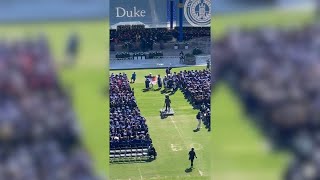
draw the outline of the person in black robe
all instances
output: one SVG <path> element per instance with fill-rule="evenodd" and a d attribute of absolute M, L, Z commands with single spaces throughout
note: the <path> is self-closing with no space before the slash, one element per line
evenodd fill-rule
<path fill-rule="evenodd" d="M 149 78 L 146 78 L 145 83 L 145 88 L 148 89 L 150 88 L 150 82 Z"/>
<path fill-rule="evenodd" d="M 131 77 L 131 83 L 135 83 L 136 77 L 136 73 L 134 72 Z"/>
<path fill-rule="evenodd" d="M 172 67 L 171 69 L 171 67 L 167 67 L 166 70 L 166 75 L 169 75 L 171 72 Z"/>
<path fill-rule="evenodd" d="M 183 64 L 184 62 L 184 56 L 185 58 L 183 51 L 181 51 L 179 55 L 180 57 L 180 63 Z"/>
<path fill-rule="evenodd" d="M 80 42 L 78 34 L 74 33 L 72 33 L 69 38 L 67 42 L 66 53 L 67 63 L 66 61 L 67 65 L 74 65 L 78 54 Z"/>
<path fill-rule="evenodd" d="M 189 150 L 188 156 L 189 154 L 189 159 L 191 162 L 191 168 L 193 168 L 193 164 L 194 158 L 197 158 L 196 154 L 194 150 L 194 148 L 192 148 L 190 152 Z"/>
<path fill-rule="evenodd" d="M 162 80 L 160 76 L 161 75 L 158 75 L 157 82 L 159 89 L 163 88 L 162 87 Z"/>
<path fill-rule="evenodd" d="M 165 102 L 165 110 L 166 112 L 170 111 L 170 110 L 171 106 L 170 108 L 171 101 L 172 100 L 170 100 L 168 95 L 166 95 Z"/>

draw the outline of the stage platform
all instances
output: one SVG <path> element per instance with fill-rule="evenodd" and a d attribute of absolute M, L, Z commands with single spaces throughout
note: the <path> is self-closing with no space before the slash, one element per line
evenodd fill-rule
<path fill-rule="evenodd" d="M 160 115 L 162 119 L 169 116 L 173 116 L 175 113 L 173 109 L 171 107 L 169 111 L 165 111 L 165 108 L 161 108 L 163 109 L 160 109 Z"/>
<path fill-rule="evenodd" d="M 196 56 L 196 65 L 188 65 L 182 64 L 180 63 L 180 59 L 177 57 L 166 57 L 158 59 L 138 59 L 132 60 L 134 59 L 126 60 L 121 60 L 111 59 L 110 62 L 110 69 L 113 70 L 117 70 L 138 69 L 154 69 L 158 68 L 175 67 L 199 66 L 206 66 L 207 62 L 207 60 L 211 60 L 211 56 L 209 55 L 204 55 L 202 56 Z"/>

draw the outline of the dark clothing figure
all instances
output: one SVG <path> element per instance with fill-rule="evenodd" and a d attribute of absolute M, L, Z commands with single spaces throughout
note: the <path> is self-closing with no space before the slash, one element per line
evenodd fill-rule
<path fill-rule="evenodd" d="M 167 110 L 171 111 L 170 110 L 171 99 L 170 101 L 169 96 L 166 96 L 165 103 L 166 108 L 165 111 L 169 111 Z"/>
<path fill-rule="evenodd" d="M 148 75 L 144 77 L 146 78 L 152 79 L 152 74 L 151 73 Z"/>
<path fill-rule="evenodd" d="M 174 80 L 170 79 L 168 81 L 167 87 L 168 89 L 172 89 L 173 87 L 173 81 Z"/>
<path fill-rule="evenodd" d="M 193 164 L 194 158 L 197 158 L 196 154 L 194 150 L 194 148 L 192 148 L 190 152 L 189 150 L 189 159 L 191 162 L 191 167 L 193 167 Z"/>
<path fill-rule="evenodd" d="M 164 87 L 166 90 L 167 86 L 167 79 L 168 78 L 164 77 L 163 82 Z"/>
<path fill-rule="evenodd" d="M 72 34 L 69 38 L 67 42 L 66 52 L 67 62 L 69 65 L 74 64 L 75 61 L 78 53 L 79 47 L 79 39 L 77 34 Z"/>
<path fill-rule="evenodd" d="M 182 56 L 180 58 L 180 64 L 184 64 L 185 60 L 185 58 L 186 57 Z"/>
<path fill-rule="evenodd" d="M 173 69 L 169 67 L 167 68 L 166 69 L 166 75 L 170 74 L 171 73 L 171 69 Z"/>
<path fill-rule="evenodd" d="M 150 82 L 149 78 L 146 78 L 145 84 L 145 88 L 148 89 L 150 88 Z"/>
<path fill-rule="evenodd" d="M 67 46 L 67 50 L 66 50 L 68 55 L 75 56 L 77 54 L 79 45 L 79 40 L 77 34 L 72 34 L 69 39 L 68 42 Z"/>
<path fill-rule="evenodd" d="M 201 119 L 201 112 L 198 112 L 196 116 L 196 117 L 198 120 Z"/>
<path fill-rule="evenodd" d="M 176 82 L 173 82 L 173 86 L 172 84 L 173 90 L 174 92 L 178 90 L 178 86 Z"/>
<path fill-rule="evenodd" d="M 202 116 L 201 112 L 198 112 L 196 116 L 196 118 L 198 121 L 197 130 L 199 131 L 201 127 L 201 122 Z"/>
<path fill-rule="evenodd" d="M 184 63 L 184 54 L 182 50 L 179 55 L 180 57 L 180 62 L 181 64 Z"/>
<path fill-rule="evenodd" d="M 136 73 L 134 72 L 131 77 L 131 82 L 134 83 L 136 79 Z"/>
<path fill-rule="evenodd" d="M 160 76 L 158 76 L 157 83 L 159 88 L 161 89 L 162 87 L 162 80 Z"/>
<path fill-rule="evenodd" d="M 156 159 L 157 153 L 154 147 L 151 145 L 148 150 L 148 154 L 149 156 L 153 156 L 154 158 L 155 159 Z"/>

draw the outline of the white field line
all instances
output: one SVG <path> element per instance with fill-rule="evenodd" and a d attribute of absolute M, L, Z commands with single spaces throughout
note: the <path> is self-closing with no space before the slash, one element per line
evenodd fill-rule
<path fill-rule="evenodd" d="M 175 128 L 178 132 L 178 133 L 186 147 L 188 147 L 188 146 L 185 141 L 185 140 L 182 135 L 182 133 L 181 133 L 179 128 L 177 126 L 175 122 L 176 121 L 174 121 L 172 116 L 170 116 L 171 121 L 173 124 Z M 203 172 L 198 168 L 198 173 L 199 171 L 200 176 L 203 176 Z M 198 161 L 200 161 L 199 159 Z"/>
<path fill-rule="evenodd" d="M 138 166 L 138 170 L 140 175 L 140 180 L 143 180 L 143 178 L 140 168 L 140 166 Z"/>
<path fill-rule="evenodd" d="M 189 147 L 188 146 L 185 142 L 185 140 L 182 135 L 182 134 L 176 124 L 172 117 L 173 116 L 170 116 L 171 122 L 172 122 L 180 137 L 185 145 L 185 146 Z"/>
<path fill-rule="evenodd" d="M 203 173 L 202 170 L 201 172 L 199 168 L 198 171 L 201 177 L 202 175 L 203 177 Z"/>

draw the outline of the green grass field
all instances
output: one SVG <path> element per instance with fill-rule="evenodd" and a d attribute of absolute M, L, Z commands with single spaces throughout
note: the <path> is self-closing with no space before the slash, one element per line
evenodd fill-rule
<path fill-rule="evenodd" d="M 213 98 L 213 116 L 212 165 L 212 176 L 214 179 L 223 180 L 235 179 L 240 180 L 258 180 L 282 179 L 282 175 L 288 163 L 288 155 L 283 152 L 272 151 L 266 139 L 262 136 L 260 131 L 252 123 L 251 125 L 250 117 L 245 113 L 244 108 L 236 93 L 234 93 L 225 83 L 219 83 L 216 88 Z"/>
<path fill-rule="evenodd" d="M 82 21 L 77 22 L 56 22 L 25 24 L 0 24 L 0 37 L 11 38 L 27 37 L 42 32 L 48 36 L 57 65 L 62 58 L 66 40 L 70 32 L 78 32 L 81 37 L 81 50 L 78 65 L 72 69 L 58 68 L 60 78 L 72 94 L 75 110 L 79 118 L 79 122 L 83 133 L 83 143 L 90 153 L 97 173 L 105 177 L 109 174 L 108 151 L 108 97 L 106 96 L 108 76 L 108 30 L 107 21 Z M 249 117 L 243 112 L 243 107 L 236 94 L 230 90 L 225 83 L 220 82 L 213 93 L 212 138 L 211 148 L 209 149 L 212 165 L 210 171 L 204 167 L 203 172 L 211 172 L 213 179 L 222 180 L 236 179 L 241 180 L 261 180 L 280 179 L 280 174 L 284 169 L 288 160 L 288 154 L 267 151 L 265 147 L 266 140 L 251 122 Z M 237 14 L 213 17 L 213 26 L 214 38 L 220 38 L 229 27 L 239 26 L 250 28 L 261 26 L 295 26 L 302 23 L 310 22 L 311 12 L 269 11 L 264 11 L 241 14 Z M 171 141 L 175 140 L 187 149 L 188 143 L 198 141 L 198 139 L 188 139 L 182 141 L 171 119 L 159 120 L 157 109 L 159 109 L 158 104 L 147 104 L 140 102 L 146 96 L 138 96 L 138 100 L 140 109 L 147 119 L 152 119 L 149 126 L 152 133 L 152 139 L 164 145 L 167 137 Z M 169 161 L 167 174 L 178 174 L 185 175 L 184 170 L 188 165 L 187 156 L 183 153 L 176 156 L 181 162 L 169 157 L 163 157 L 162 152 L 171 152 L 169 147 L 155 145 L 159 152 L 159 159 L 153 163 L 134 165 L 147 177 L 153 172 L 159 172 L 158 167 Z M 185 119 L 178 112 L 186 112 L 186 115 L 193 114 L 192 110 L 187 111 L 176 107 L 177 114 L 173 119 L 174 123 L 179 124 L 180 133 L 186 136 L 189 135 L 189 128 L 194 128 L 195 124 L 190 119 L 190 124 L 184 124 Z M 127 169 L 119 169 L 114 165 L 111 169 L 111 176 L 119 174 L 122 170 L 123 178 L 128 177 L 131 172 Z M 186 108 L 191 108 L 178 92 L 175 96 Z M 160 137 L 155 134 L 164 126 L 167 127 L 161 131 L 175 134 L 167 134 L 163 133 L 165 137 Z M 205 164 L 201 157 L 197 163 L 200 169 Z M 199 137 L 208 132 L 203 131 L 198 134 L 200 143 L 206 140 Z M 163 102 L 163 96 L 156 96 L 156 92 L 149 92 L 155 98 L 159 98 Z M 140 175 L 135 168 L 132 172 L 138 179 Z M 199 176 L 196 170 L 189 175 Z M 147 110 L 149 106 L 155 107 Z"/>
<path fill-rule="evenodd" d="M 110 164 L 110 175 L 111 179 L 196 179 L 209 179 L 208 175 L 210 175 L 210 137 L 211 133 L 203 126 L 199 132 L 193 132 L 197 125 L 196 115 L 198 111 L 194 109 L 184 97 L 182 92 L 179 90 L 170 97 L 172 103 L 171 105 L 175 112 L 175 116 L 170 116 L 165 119 L 160 118 L 159 110 L 163 107 L 164 99 L 164 95 L 159 91 L 151 91 L 143 92 L 144 86 L 144 76 L 149 74 L 150 72 L 155 75 L 159 73 L 162 77 L 166 74 L 164 69 L 147 69 L 145 70 L 110 71 L 114 73 L 125 72 L 130 77 L 134 71 L 137 73 L 137 82 L 131 85 L 135 90 L 135 96 L 139 107 L 143 116 L 147 119 L 147 123 L 153 143 L 158 153 L 158 157 L 155 161 L 144 163 L 118 164 Z M 192 146 L 195 148 L 198 157 L 195 161 L 194 169 L 189 174 L 184 171 L 191 166 L 188 160 L 188 153 Z M 174 68 L 173 71 L 178 72 L 181 70 L 196 69 L 203 69 L 206 67 L 190 67 L 186 68 Z"/>

